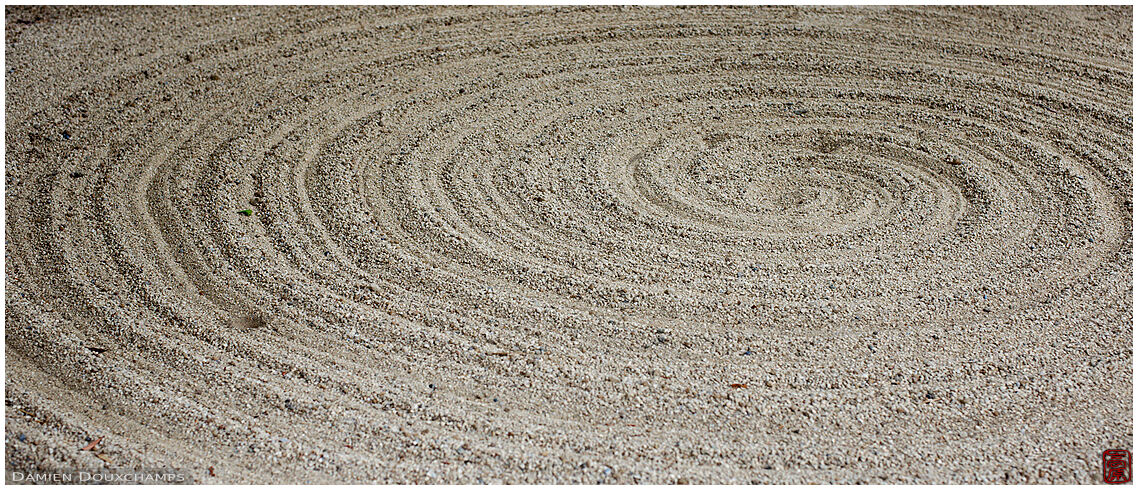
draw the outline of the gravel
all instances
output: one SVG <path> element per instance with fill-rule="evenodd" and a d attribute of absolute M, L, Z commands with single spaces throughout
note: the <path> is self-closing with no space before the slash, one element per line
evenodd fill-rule
<path fill-rule="evenodd" d="M 1127 7 L 872 8 L 348 7 L 12 7 L 6 15 L 6 463 L 12 471 L 173 466 L 204 483 L 1094 483 L 1105 448 L 1132 449 L 1132 10 Z M 253 196 L 253 217 L 234 215 Z M 102 436 L 97 455 L 78 449 Z"/>

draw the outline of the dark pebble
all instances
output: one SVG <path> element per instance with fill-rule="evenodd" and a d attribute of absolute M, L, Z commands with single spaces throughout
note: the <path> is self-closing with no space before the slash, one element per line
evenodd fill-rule
<path fill-rule="evenodd" d="M 80 178 L 85 176 L 86 174 L 82 172 L 78 172 L 78 171 L 70 174 L 71 177 L 74 178 Z"/>

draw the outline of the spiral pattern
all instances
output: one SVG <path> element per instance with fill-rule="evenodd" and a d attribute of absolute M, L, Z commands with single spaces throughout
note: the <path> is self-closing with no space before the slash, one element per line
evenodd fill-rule
<path fill-rule="evenodd" d="M 166 8 L 9 8 L 7 12 L 6 256 L 6 450 L 9 469 L 175 467 L 201 482 L 577 482 L 662 483 L 1097 482 L 1101 450 L 1130 447 L 1132 435 L 1132 13 L 1130 8 Z"/>

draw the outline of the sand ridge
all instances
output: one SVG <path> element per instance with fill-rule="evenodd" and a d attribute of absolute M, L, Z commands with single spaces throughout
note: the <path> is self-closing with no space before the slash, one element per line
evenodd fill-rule
<path fill-rule="evenodd" d="M 6 463 L 11 470 L 174 466 L 201 482 L 661 483 L 1096 482 L 1102 449 L 1130 447 L 1132 439 L 1132 12 L 1130 8 L 737 8 L 479 7 L 391 8 L 8 8 L 6 12 Z"/>

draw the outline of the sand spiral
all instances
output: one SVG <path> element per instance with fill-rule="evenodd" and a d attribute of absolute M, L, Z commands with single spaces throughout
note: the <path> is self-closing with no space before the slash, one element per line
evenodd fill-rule
<path fill-rule="evenodd" d="M 1036 482 L 1094 482 L 1103 448 L 1130 448 L 1132 433 L 1132 66 L 1130 9 L 569 8 L 298 9 L 7 9 L 6 261 L 7 451 L 8 469 L 173 466 L 204 482 Z M 98 451 L 77 450 L 103 435 Z"/>

